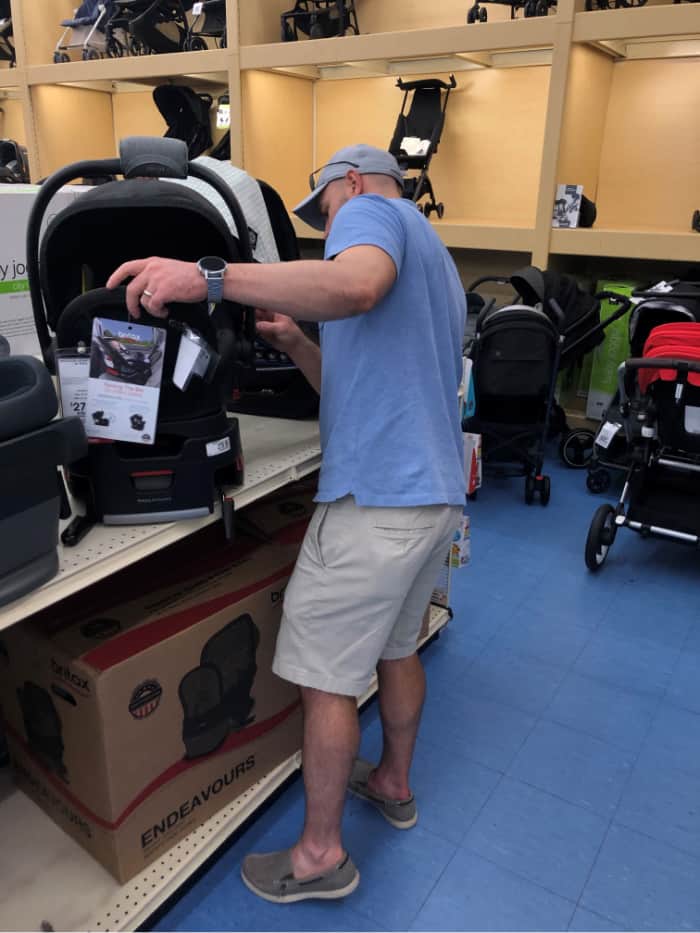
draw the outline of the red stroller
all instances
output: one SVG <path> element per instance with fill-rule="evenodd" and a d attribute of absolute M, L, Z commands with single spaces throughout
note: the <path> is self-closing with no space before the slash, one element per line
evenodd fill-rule
<path fill-rule="evenodd" d="M 673 323 L 654 328 L 645 342 L 642 358 L 630 359 L 619 367 L 620 408 L 624 430 L 631 448 L 630 463 L 618 505 L 602 504 L 595 513 L 589 530 L 585 551 L 586 564 L 592 572 L 602 567 L 619 527 L 628 527 L 645 537 L 659 536 L 696 545 L 700 544 L 700 338 L 700 323 L 679 324 Z"/>

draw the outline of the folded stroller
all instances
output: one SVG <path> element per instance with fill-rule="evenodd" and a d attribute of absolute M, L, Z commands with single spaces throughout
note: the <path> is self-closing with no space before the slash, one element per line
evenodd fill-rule
<path fill-rule="evenodd" d="M 0 0 L 0 61 L 5 61 L 9 62 L 10 67 L 14 67 L 16 63 L 16 59 L 13 36 L 12 17 L 10 5 L 10 0 Z"/>
<path fill-rule="evenodd" d="M 549 9 L 557 7 L 557 0 L 475 0 L 467 15 L 467 24 L 478 22 L 487 22 L 488 17 L 486 8 L 480 3 L 498 3 L 502 5 L 510 6 L 510 18 L 515 19 L 518 10 L 522 10 L 525 18 L 548 15 Z"/>
<path fill-rule="evenodd" d="M 153 89 L 153 99 L 168 126 L 165 137 L 184 141 L 187 145 L 190 159 L 194 159 L 212 146 L 210 119 L 210 111 L 213 101 L 211 94 L 197 93 L 188 86 L 161 85 Z"/>
<path fill-rule="evenodd" d="M 226 0 L 206 0 L 199 5 L 201 12 L 195 12 L 185 40 L 185 49 L 192 51 L 206 50 L 208 46 L 205 37 L 213 38 L 217 47 L 226 48 Z"/>
<path fill-rule="evenodd" d="M 325 38 L 350 34 L 359 35 L 359 29 L 354 0 L 296 0 L 294 8 L 281 14 L 281 41 L 298 41 L 300 32 L 312 39 Z"/>
<path fill-rule="evenodd" d="M 113 0 L 114 12 L 107 23 L 107 38 L 114 38 L 121 32 L 127 35 L 127 47 L 130 54 L 135 55 L 184 51 L 189 29 L 186 13 L 193 6 L 193 0 Z"/>
<path fill-rule="evenodd" d="M 29 168 L 26 148 L 18 144 L 15 140 L 3 139 L 0 142 L 0 183 L 19 184 L 30 184 Z"/>
<path fill-rule="evenodd" d="M 28 278 L 37 333 L 46 364 L 55 368 L 56 350 L 90 346 L 94 317 L 128 320 L 124 288 L 108 290 L 102 287 L 113 270 L 124 261 L 153 254 L 192 262 L 208 254 L 233 262 L 252 260 L 246 222 L 230 189 L 203 166 L 189 162 L 183 141 L 136 137 L 122 141 L 119 159 L 76 163 L 56 172 L 42 185 L 30 215 L 27 242 Z M 207 304 L 171 304 L 164 353 L 156 435 L 152 446 L 126 442 L 90 443 L 87 457 L 70 470 L 71 489 L 86 502 L 86 515 L 64 533 L 64 543 L 73 543 L 95 520 L 111 524 L 160 522 L 211 514 L 217 496 L 221 496 L 227 531 L 231 530 L 233 505 L 220 490 L 243 482 L 242 458 L 237 421 L 226 416 L 226 404 L 231 394 L 236 367 L 252 363 L 255 326 L 253 311 L 223 300 L 209 315 Z M 220 358 L 210 381 L 194 376 L 183 392 L 173 384 L 173 376 L 182 324 L 197 330 Z M 39 231 L 50 199 L 60 187 L 75 178 L 106 174 L 123 175 L 125 179 L 94 187 L 52 218 L 39 247 Z M 222 197 L 234 219 L 239 236 L 235 238 L 220 213 L 195 191 L 160 181 L 161 176 L 185 178 L 190 174 L 210 184 Z M 143 313 L 142 323 L 163 327 L 163 321 Z"/>
<path fill-rule="evenodd" d="M 101 59 L 106 53 L 113 57 L 119 57 L 124 51 L 120 36 L 116 35 L 107 36 L 107 24 L 114 13 L 114 5 L 112 0 L 83 0 L 82 4 L 75 12 L 73 18 L 63 20 L 60 25 L 65 28 L 56 45 L 53 57 L 54 63 L 62 63 L 70 61 L 69 50 L 82 49 L 82 60 Z"/>
<path fill-rule="evenodd" d="M 396 85 L 404 92 L 402 107 L 389 149 L 395 157 L 403 171 L 417 171 L 419 175 L 406 177 L 404 184 L 404 197 L 413 200 L 426 217 L 434 210 L 439 218 L 443 218 L 445 204 L 436 202 L 428 171 L 432 157 L 436 154 L 443 130 L 446 110 L 450 92 L 457 86 L 455 78 L 451 75 L 449 84 L 435 78 L 404 82 L 399 78 Z M 430 199 L 423 206 L 419 203 L 425 195 Z M 408 98 L 412 91 L 413 95 L 408 111 Z"/>
<path fill-rule="evenodd" d="M 642 357 L 629 359 L 619 367 L 620 410 L 627 441 L 633 451 L 620 498 L 616 506 L 605 503 L 596 510 L 588 534 L 585 550 L 586 566 L 595 572 L 604 564 L 619 527 L 628 527 L 645 537 L 659 536 L 695 545 L 700 544 L 700 509 L 698 505 L 698 474 L 700 470 L 700 323 L 660 325 L 652 330 L 645 344 Z"/>
<path fill-rule="evenodd" d="M 641 358 L 646 341 L 653 329 L 664 324 L 700 322 L 700 283 L 674 282 L 663 291 L 650 288 L 635 291 L 632 297 L 638 300 L 630 315 L 628 328 L 631 357 Z M 626 472 L 630 465 L 630 459 L 634 454 L 636 440 L 631 446 L 628 442 L 626 432 L 618 429 L 613 435 L 608 425 L 623 425 L 623 417 L 620 410 L 620 395 L 616 393 L 605 412 L 599 429 L 595 436 L 586 482 L 587 488 L 594 493 L 604 493 L 611 485 L 613 471 Z M 632 421 L 628 429 L 638 438 L 642 424 Z"/>

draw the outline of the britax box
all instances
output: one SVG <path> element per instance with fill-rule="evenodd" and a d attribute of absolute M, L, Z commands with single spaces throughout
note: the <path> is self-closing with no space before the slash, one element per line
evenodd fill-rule
<path fill-rule="evenodd" d="M 230 547 L 222 545 L 220 528 L 208 544 L 203 531 L 186 547 L 167 550 L 153 563 L 146 561 L 119 587 L 129 597 L 118 605 L 114 598 L 118 579 L 84 594 L 84 612 L 76 611 L 81 601 L 73 598 L 59 616 L 56 607 L 2 633 L 0 637 L 0 699 L 8 742 L 19 786 L 123 883 L 301 747 L 301 714 L 297 687 L 274 676 L 271 666 L 281 614 L 282 596 L 295 562 L 301 526 L 295 543 L 261 545 L 243 537 Z"/>
<path fill-rule="evenodd" d="M 40 188 L 35 185 L 0 185 L 0 273 L 0 334 L 8 340 L 13 354 L 41 355 L 32 312 L 27 273 L 26 236 L 30 212 Z M 50 202 L 42 224 L 42 236 L 47 225 L 56 214 L 84 192 L 91 189 L 81 186 L 65 186 L 59 190 Z"/>

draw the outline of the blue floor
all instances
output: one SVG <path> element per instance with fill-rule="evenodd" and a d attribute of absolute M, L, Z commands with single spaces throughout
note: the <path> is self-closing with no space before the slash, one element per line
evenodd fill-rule
<path fill-rule="evenodd" d="M 253 897 L 238 879 L 241 860 L 245 853 L 285 848 L 295 841 L 303 819 L 302 781 L 297 780 L 156 923 L 157 930 L 454 930 L 699 930 L 700 924 L 700 559 L 694 550 L 620 531 L 602 572 L 592 576 L 583 565 L 583 548 L 591 516 L 602 499 L 586 492 L 583 473 L 568 471 L 551 458 L 552 498 L 548 508 L 523 504 L 522 480 L 488 481 L 471 507 L 473 562 L 452 576 L 453 623 L 423 654 L 430 686 L 411 780 L 421 814 L 416 829 L 399 833 L 362 802 L 349 799 L 344 822 L 345 843 L 362 875 L 359 889 L 343 901 L 273 905 Z M 362 755 L 376 759 L 381 742 L 376 703 L 362 714 Z"/>

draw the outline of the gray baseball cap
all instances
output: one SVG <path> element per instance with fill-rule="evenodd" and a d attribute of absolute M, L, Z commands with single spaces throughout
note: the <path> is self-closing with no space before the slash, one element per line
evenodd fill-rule
<path fill-rule="evenodd" d="M 378 174 L 392 176 L 402 188 L 404 179 L 397 161 L 389 152 L 366 144 L 360 144 L 346 147 L 336 152 L 320 170 L 320 174 L 313 172 L 309 179 L 311 193 L 292 210 L 298 217 L 315 229 L 324 230 L 326 221 L 320 211 L 319 204 L 320 197 L 327 185 L 332 181 L 343 178 L 350 169 L 356 169 L 359 174 Z"/>

